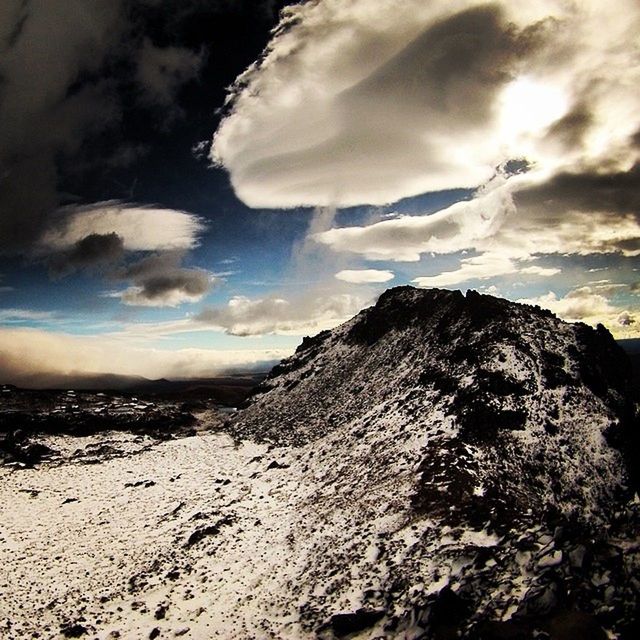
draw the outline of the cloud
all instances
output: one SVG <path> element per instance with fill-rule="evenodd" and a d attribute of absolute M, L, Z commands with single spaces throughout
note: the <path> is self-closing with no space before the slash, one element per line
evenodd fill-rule
<path fill-rule="evenodd" d="M 83 165 L 105 168 L 128 161 L 122 149 L 113 149 L 117 157 L 110 157 L 103 144 L 93 146 L 87 142 L 108 131 L 115 131 L 134 92 L 140 97 L 141 106 L 153 107 L 150 121 L 164 121 L 162 115 L 176 113 L 176 104 L 172 99 L 180 85 L 198 75 L 203 55 L 174 46 L 156 47 L 144 35 L 151 27 L 148 18 L 150 5 L 143 0 L 66 0 L 62 4 L 41 0 L 3 0 L 0 9 L 0 201 L 0 252 L 21 252 L 36 240 L 46 225 L 49 215 L 61 201 L 57 186 L 68 170 L 79 171 Z M 160 22 L 152 24 L 157 34 Z"/>
<path fill-rule="evenodd" d="M 478 252 L 479 256 L 460 259 L 459 269 L 431 276 L 418 277 L 414 282 L 422 286 L 444 286 L 461 283 L 467 280 L 519 273 L 526 275 L 551 276 L 560 272 L 557 268 L 529 265 L 532 259 L 549 256 L 608 254 L 616 253 L 628 257 L 640 256 L 640 226 L 633 210 L 635 196 L 631 187 L 635 178 L 617 173 L 596 176 L 581 174 L 564 174 L 548 178 L 533 171 L 508 177 L 497 176 L 475 194 L 473 199 L 457 203 L 431 215 L 404 216 L 364 226 L 336 228 L 314 235 L 313 240 L 337 251 L 353 253 L 372 260 L 417 261 L 425 254 L 447 255 L 468 251 Z M 605 191 L 610 205 L 606 208 Z"/>
<path fill-rule="evenodd" d="M 624 311 L 617 319 L 618 323 L 622 326 L 629 326 L 635 324 L 637 321 L 635 316 L 626 311 Z"/>
<path fill-rule="evenodd" d="M 401 262 L 419 261 L 422 253 L 451 253 L 474 247 L 483 240 L 491 237 L 501 225 L 504 218 L 515 210 L 511 195 L 507 189 L 496 189 L 490 193 L 470 201 L 458 202 L 443 210 L 430 215 L 420 216 L 402 216 L 366 226 L 336 228 L 313 235 L 312 239 L 335 250 L 359 254 L 370 260 L 387 260 Z"/>
<path fill-rule="evenodd" d="M 208 325 L 232 335 L 245 336 L 271 334 L 303 335 L 334 327 L 349 319 L 366 305 L 368 300 L 362 297 L 349 294 L 333 294 L 321 295 L 316 292 L 293 299 L 287 299 L 275 296 L 253 300 L 243 296 L 237 296 L 231 299 L 227 306 L 207 308 L 195 317 L 195 321 Z"/>
<path fill-rule="evenodd" d="M 563 319 L 570 322 L 583 322 L 593 325 L 600 323 L 605 324 L 616 338 L 640 337 L 640 332 L 634 327 L 639 309 L 625 309 L 613 304 L 609 298 L 593 286 L 582 286 L 572 290 L 562 297 L 553 292 L 537 297 L 517 300 L 518 302 L 535 305 L 548 309 Z"/>
<path fill-rule="evenodd" d="M 512 260 L 507 257 L 497 254 L 486 253 L 476 257 L 462 259 L 458 269 L 441 273 L 433 276 L 424 276 L 413 279 L 413 283 L 421 287 L 447 287 L 471 280 L 483 280 L 503 275 L 516 273 L 518 269 Z"/>
<path fill-rule="evenodd" d="M 231 370 L 243 370 L 259 368 L 269 368 L 273 363 L 291 354 L 289 350 L 282 349 L 230 350 L 200 349 L 184 349 L 172 350 L 137 346 L 132 342 L 122 338 L 100 336 L 82 337 L 34 329 L 20 328 L 0 328 L 0 382 L 28 385 L 47 376 L 54 379 L 67 375 L 96 374 L 110 373 L 152 378 L 208 377 Z"/>
<path fill-rule="evenodd" d="M 635 35 L 640 27 L 640 9 L 634 0 L 623 0 L 615 12 L 599 0 L 571 3 L 537 0 L 525 4 L 498 0 L 490 4 L 470 0 L 398 3 L 385 0 L 325 0 L 288 6 L 263 58 L 241 75 L 230 93 L 228 114 L 213 138 L 212 159 L 227 169 L 239 198 L 252 207 L 339 206 L 386 203 L 429 191 L 476 186 L 489 180 L 495 167 L 515 157 L 552 171 L 609 165 L 610 170 L 627 171 L 635 156 L 632 137 L 640 127 L 640 100 L 635 89 L 640 78 L 636 57 Z"/>
<path fill-rule="evenodd" d="M 109 292 L 106 296 L 119 298 L 126 306 L 174 307 L 184 303 L 194 303 L 199 301 L 221 280 L 208 271 L 195 268 L 186 268 L 180 265 L 185 255 L 181 252 L 169 252 L 161 254 L 154 254 L 119 270 L 114 276 L 118 279 L 131 281 L 133 285 L 123 291 Z"/>
<path fill-rule="evenodd" d="M 137 67 L 137 79 L 140 87 L 142 99 L 150 104 L 164 107 L 171 106 L 176 109 L 175 98 L 177 91 L 184 83 L 197 77 L 203 61 L 203 52 L 196 53 L 186 48 L 170 46 L 166 47 L 156 47 L 149 38 L 145 38 L 138 54 Z"/>
<path fill-rule="evenodd" d="M 124 243 L 118 234 L 112 232 L 107 234 L 90 234 L 79 240 L 69 250 L 54 254 L 48 260 L 50 272 L 57 276 L 65 275 L 79 269 L 113 264 L 121 259 L 124 254 Z"/>
<path fill-rule="evenodd" d="M 70 206 L 58 210 L 39 242 L 37 251 L 48 263 L 52 275 L 63 276 L 77 269 L 103 267 L 106 276 L 112 280 L 128 281 L 132 284 L 125 290 L 107 292 L 104 296 L 118 298 L 125 304 L 133 306 L 171 307 L 200 301 L 220 279 L 204 269 L 188 268 L 182 265 L 188 251 L 198 245 L 200 233 L 206 228 L 200 217 L 185 212 L 110 201 L 87 206 Z M 156 252 L 135 262 L 118 267 L 126 258 L 126 252 Z"/>
<path fill-rule="evenodd" d="M 186 212 L 169 209 L 157 208 L 150 205 L 138 205 L 116 201 L 107 201 L 84 206 L 67 206 L 58 210 L 40 239 L 38 248 L 42 252 L 64 251 L 86 241 L 87 237 L 95 235 L 103 236 L 115 234 L 121 239 L 123 249 L 130 251 L 182 250 L 197 247 L 199 235 L 205 230 L 205 222 L 197 216 Z"/>
<path fill-rule="evenodd" d="M 382 283 L 390 281 L 395 277 L 394 273 L 388 270 L 362 269 L 357 270 L 343 270 L 335 274 L 335 278 L 343 281 L 357 284 L 368 283 Z"/>
<path fill-rule="evenodd" d="M 18 323 L 28 321 L 45 321 L 50 320 L 53 316 L 52 312 L 44 311 L 37 311 L 28 309 L 12 308 L 6 308 L 4 309 L 0 309 L 0 322 L 11 323 Z"/>

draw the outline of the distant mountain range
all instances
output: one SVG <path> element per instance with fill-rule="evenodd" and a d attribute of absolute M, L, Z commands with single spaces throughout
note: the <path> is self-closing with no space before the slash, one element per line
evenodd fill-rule
<path fill-rule="evenodd" d="M 211 400 L 227 406 L 239 406 L 250 392 L 268 374 L 265 372 L 247 372 L 216 377 L 170 380 L 164 378 L 153 380 L 139 376 L 126 376 L 114 374 L 71 374 L 67 375 L 53 374 L 36 374 L 21 380 L 17 386 L 28 389 L 55 390 L 117 391 L 123 393 L 157 396 L 165 399 L 184 400 Z"/>

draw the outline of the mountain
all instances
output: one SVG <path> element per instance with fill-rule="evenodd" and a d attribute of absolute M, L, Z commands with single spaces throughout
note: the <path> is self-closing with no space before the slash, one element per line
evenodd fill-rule
<path fill-rule="evenodd" d="M 341 609 L 371 611 L 382 617 L 369 637 L 385 632 L 413 638 L 419 629 L 452 624 L 465 633 L 491 620 L 506 620 L 494 635 L 485 629 L 483 637 L 515 637 L 508 633 L 532 633 L 538 613 L 572 616 L 579 621 L 613 605 L 622 627 L 637 594 L 621 574 L 595 587 L 579 555 L 589 553 L 593 572 L 603 571 L 602 559 L 592 560 L 595 539 L 624 566 L 623 547 L 611 543 L 613 521 L 632 496 L 637 478 L 631 476 L 636 434 L 630 390 L 631 370 L 628 359 L 605 328 L 563 322 L 547 311 L 477 294 L 401 287 L 384 292 L 376 304 L 337 329 L 304 340 L 294 356 L 278 365 L 230 427 L 237 437 L 304 449 L 294 471 L 303 481 L 318 480 L 312 499 L 314 524 L 327 523 L 324 535 L 316 536 L 306 572 L 299 574 L 297 584 L 311 596 L 304 610 L 309 632 Z M 446 600 L 460 615 L 442 623 L 432 621 L 446 586 Z M 624 571 L 637 569 L 637 554 Z M 596 629 L 601 620 L 588 618 Z"/>
<path fill-rule="evenodd" d="M 295 354 L 275 367 L 243 408 L 195 436 L 158 442 L 124 434 L 76 439 L 56 435 L 45 441 L 60 457 L 44 468 L 0 471 L 0 566 L 11 566 L 11 574 L 1 575 L 0 634 L 11 640 L 44 633 L 44 637 L 284 639 L 531 640 L 637 638 L 640 577 L 640 500 L 637 495 L 637 433 L 629 359 L 605 329 L 564 323 L 547 311 L 474 293 L 401 287 L 386 291 L 374 305 L 338 328 L 304 340 Z M 101 462 L 96 452 L 111 451 Z"/>

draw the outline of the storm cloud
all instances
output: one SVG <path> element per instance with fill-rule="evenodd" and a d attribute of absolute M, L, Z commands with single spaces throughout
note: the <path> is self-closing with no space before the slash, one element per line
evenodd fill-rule
<path fill-rule="evenodd" d="M 76 270 L 113 264 L 119 261 L 124 255 L 124 243 L 119 235 L 112 232 L 107 234 L 90 234 L 75 243 L 71 249 L 51 256 L 48 261 L 50 272 L 55 276 L 63 276 Z"/>
<path fill-rule="evenodd" d="M 80 166 L 79 156 L 86 155 L 92 146 L 84 144 L 107 131 L 114 131 L 121 122 L 126 103 L 135 95 L 161 119 L 177 110 L 173 100 L 179 87 L 198 75 L 204 54 L 179 47 L 159 47 L 144 37 L 144 15 L 153 3 L 143 0 L 66 0 L 62 3 L 43 0 L 5 0 L 0 8 L 0 183 L 0 252 L 20 252 L 31 247 L 46 226 L 49 214 L 59 205 L 63 197 L 57 190 L 64 166 L 71 164 L 76 172 Z M 105 167 L 121 161 L 134 148 L 124 140 L 121 146 L 112 150 L 113 157 L 104 157 L 104 148 L 96 146 L 94 150 L 101 157 L 90 159 Z"/>

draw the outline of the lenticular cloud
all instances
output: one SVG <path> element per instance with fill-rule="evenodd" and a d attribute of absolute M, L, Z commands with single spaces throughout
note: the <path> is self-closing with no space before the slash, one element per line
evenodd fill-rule
<path fill-rule="evenodd" d="M 299 206 L 381 204 L 429 191 L 476 186 L 490 180 L 496 166 L 512 158 L 527 158 L 537 170 L 552 173 L 605 163 L 610 169 L 627 170 L 637 154 L 632 138 L 640 128 L 640 100 L 633 89 L 640 79 L 635 35 L 640 27 L 640 8 L 634 0 L 624 0 L 613 10 L 600 0 L 571 3 L 537 0 L 528 3 L 459 1 L 323 0 L 289 7 L 262 60 L 240 76 L 229 98 L 229 111 L 213 139 L 212 158 L 228 170 L 237 195 L 249 206 L 283 208 Z"/>

